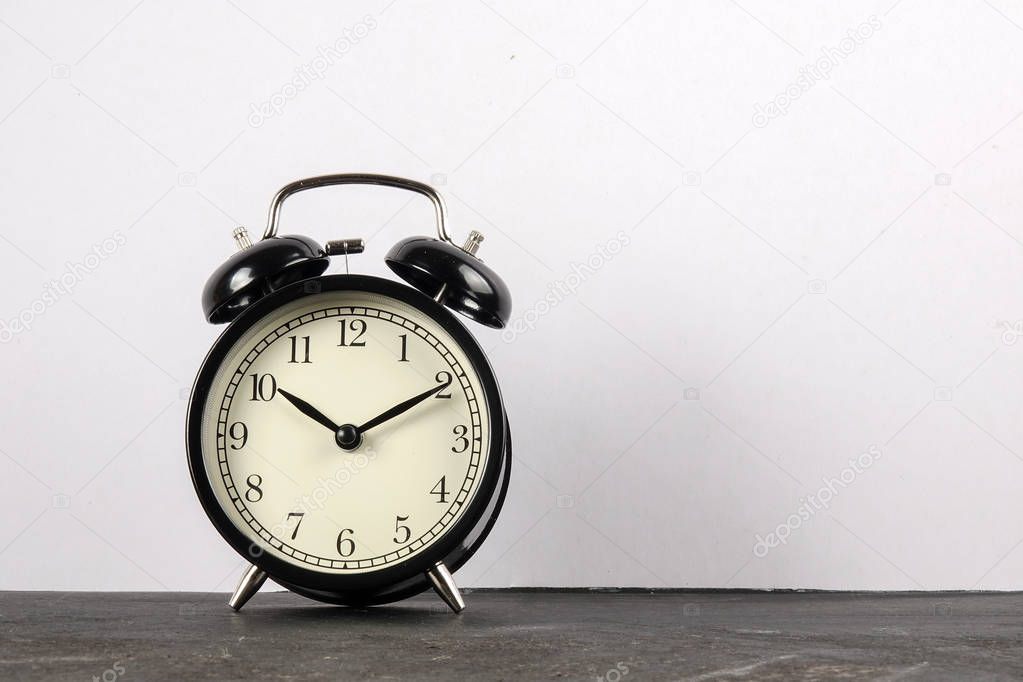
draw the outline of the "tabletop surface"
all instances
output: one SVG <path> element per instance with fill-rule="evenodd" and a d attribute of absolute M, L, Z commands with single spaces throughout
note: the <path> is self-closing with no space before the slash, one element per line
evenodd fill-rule
<path fill-rule="evenodd" d="M 456 617 L 434 595 L 423 595 L 391 606 L 355 609 L 321 605 L 287 593 L 261 592 L 238 614 L 227 608 L 223 594 L 168 593 L 0 592 L 0 679 L 193 679 L 396 679 L 499 680 L 572 679 L 614 682 L 653 679 L 1018 679 L 1023 677 L 1023 593 L 926 593 L 901 594 L 690 592 L 659 593 L 466 591 L 467 610 Z"/>

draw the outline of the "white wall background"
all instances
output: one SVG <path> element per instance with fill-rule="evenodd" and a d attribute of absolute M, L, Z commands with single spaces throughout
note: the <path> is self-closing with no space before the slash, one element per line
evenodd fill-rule
<path fill-rule="evenodd" d="M 203 322 L 198 295 L 207 275 L 233 250 L 229 231 L 241 223 L 260 233 L 269 199 L 278 186 L 302 176 L 355 170 L 402 174 L 438 185 L 449 201 L 455 234 L 477 227 L 488 235 L 481 255 L 504 275 L 533 328 L 513 337 L 475 327 L 503 382 L 516 440 L 514 477 L 505 513 L 487 545 L 458 577 L 466 585 L 600 585 L 902 589 L 1023 587 L 1023 422 L 1020 418 L 1023 336 L 1023 5 L 1018 0 L 845 2 L 511 2 L 491 0 L 272 3 L 267 1 L 49 3 L 0 2 L 0 259 L 0 365 L 5 389 L 0 421 L 0 589 L 230 589 L 240 563 L 207 522 L 190 487 L 182 444 L 185 397 L 199 362 L 220 330 Z M 381 257 L 397 238 L 433 230 L 429 204 L 389 190 L 345 188 L 290 200 L 283 228 L 323 239 L 363 236 L 369 251 L 351 261 L 354 270 L 388 276 Z M 363 36 L 325 67 L 322 50 L 348 35 Z M 70 269 L 77 273 L 70 293 L 43 292 Z M 768 117 L 767 104 L 788 90 L 791 97 L 782 115 Z"/>

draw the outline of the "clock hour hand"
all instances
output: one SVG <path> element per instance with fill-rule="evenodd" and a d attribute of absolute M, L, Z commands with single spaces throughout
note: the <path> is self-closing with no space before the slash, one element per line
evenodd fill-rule
<path fill-rule="evenodd" d="M 332 431 L 336 433 L 341 428 L 329 418 L 306 401 L 282 389 L 278 388 L 276 392 L 280 394 L 300 411 L 304 414 Z"/>
<path fill-rule="evenodd" d="M 440 384 L 409 399 L 393 407 L 363 424 L 356 428 L 360 434 L 403 413 L 446 388 L 452 383 L 450 377 L 447 382 Z"/>

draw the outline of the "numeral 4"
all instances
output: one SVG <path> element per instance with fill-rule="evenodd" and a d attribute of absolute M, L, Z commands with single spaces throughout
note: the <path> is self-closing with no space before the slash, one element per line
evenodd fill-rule
<path fill-rule="evenodd" d="M 446 488 L 446 476 L 442 476 L 442 477 L 430 492 L 438 497 L 437 503 L 446 503 L 448 492 Z"/>

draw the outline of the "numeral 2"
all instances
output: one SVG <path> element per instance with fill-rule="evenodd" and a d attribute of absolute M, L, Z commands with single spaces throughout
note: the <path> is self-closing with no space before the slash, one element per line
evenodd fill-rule
<path fill-rule="evenodd" d="M 445 388 L 451 385 L 452 379 L 451 373 L 447 371 L 439 371 L 435 377 L 435 381 L 439 384 L 443 384 Z M 440 391 L 435 396 L 436 399 L 451 399 L 452 393 Z"/>

